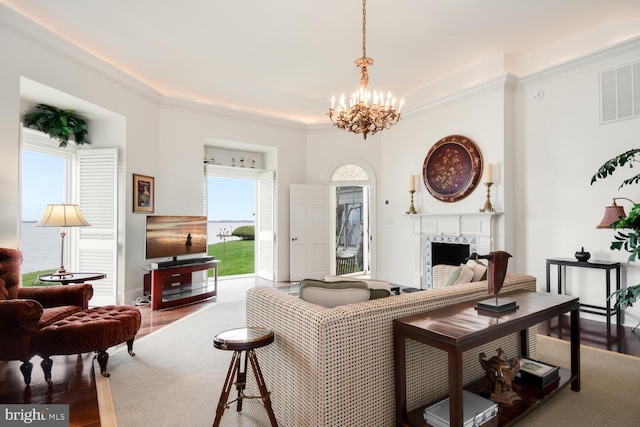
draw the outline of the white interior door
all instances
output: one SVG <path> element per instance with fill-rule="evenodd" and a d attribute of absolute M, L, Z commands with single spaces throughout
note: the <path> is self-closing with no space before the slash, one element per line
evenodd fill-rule
<path fill-rule="evenodd" d="M 329 207 L 329 187 L 324 185 L 291 185 L 290 190 L 290 280 L 297 281 L 307 278 L 323 279 L 330 272 L 330 251 L 331 245 Z"/>

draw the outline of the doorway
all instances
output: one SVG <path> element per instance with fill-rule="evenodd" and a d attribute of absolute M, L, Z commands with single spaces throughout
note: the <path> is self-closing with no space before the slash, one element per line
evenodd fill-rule
<path fill-rule="evenodd" d="M 331 188 L 333 189 L 331 202 L 333 214 L 331 223 L 334 240 L 332 244 L 335 254 L 332 272 L 338 275 L 350 274 L 359 275 L 371 275 L 374 268 L 375 251 L 371 228 L 371 224 L 376 223 L 372 220 L 374 215 L 372 211 L 375 183 L 373 171 L 371 167 L 361 160 L 354 160 L 350 162 L 342 162 L 334 166 L 329 179 Z"/>
<path fill-rule="evenodd" d="M 336 211 L 336 237 L 335 241 L 336 249 L 336 274 L 341 275 L 355 273 L 369 273 L 369 253 L 368 238 L 364 235 L 368 235 L 368 187 L 362 186 L 335 186 Z"/>
<path fill-rule="evenodd" d="M 225 177 L 210 175 L 207 178 L 207 239 L 208 255 L 213 255 L 220 261 L 218 275 L 224 276 L 251 275 L 255 274 L 255 217 L 256 195 L 256 177 Z"/>

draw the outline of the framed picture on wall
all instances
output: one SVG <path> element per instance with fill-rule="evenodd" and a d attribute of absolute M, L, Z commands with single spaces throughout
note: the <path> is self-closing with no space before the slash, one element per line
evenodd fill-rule
<path fill-rule="evenodd" d="M 423 167 L 423 179 L 427 190 L 435 198 L 441 201 L 451 203 L 464 199 L 476 188 L 480 180 L 483 166 L 483 160 L 479 149 L 473 141 L 463 136 L 457 135 L 451 135 L 441 139 L 432 146 L 425 159 Z"/>
<path fill-rule="evenodd" d="M 133 176 L 133 212 L 154 213 L 154 203 L 155 199 L 154 188 L 154 178 L 152 177 L 135 174 Z"/>

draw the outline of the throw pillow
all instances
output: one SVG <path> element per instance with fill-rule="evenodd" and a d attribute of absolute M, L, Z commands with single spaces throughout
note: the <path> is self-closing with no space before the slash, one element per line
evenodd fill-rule
<path fill-rule="evenodd" d="M 473 275 L 472 282 L 484 280 L 486 279 L 487 270 L 487 266 L 480 262 L 476 260 L 471 259 L 467 261 L 466 265 L 473 270 Z"/>
<path fill-rule="evenodd" d="M 455 268 L 451 273 L 445 285 L 446 286 L 451 286 L 471 282 L 474 274 L 473 270 L 469 267 L 463 264 L 459 265 L 461 266 Z"/>
<path fill-rule="evenodd" d="M 369 289 L 370 294 L 370 298 L 368 298 L 372 300 L 374 299 L 383 298 L 387 297 L 391 295 L 390 291 L 386 289 L 373 289 Z"/>
<path fill-rule="evenodd" d="M 328 282 L 320 280 L 310 279 L 303 279 L 300 283 L 300 298 L 306 301 L 328 308 L 332 308 L 341 305 L 370 300 L 370 292 L 366 283 L 361 281 L 344 281 Z"/>

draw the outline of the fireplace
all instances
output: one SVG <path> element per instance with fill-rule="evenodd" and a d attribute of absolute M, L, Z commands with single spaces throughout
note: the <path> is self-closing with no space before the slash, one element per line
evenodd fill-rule
<path fill-rule="evenodd" d="M 454 265 L 458 265 L 465 262 L 465 260 L 471 252 L 469 251 L 470 245 L 465 243 L 449 243 L 431 242 L 432 260 L 432 265 L 445 264 Z"/>
<path fill-rule="evenodd" d="M 413 232 L 420 236 L 420 254 L 419 258 L 420 278 L 420 289 L 432 289 L 433 285 L 432 276 L 432 266 L 439 264 L 460 265 L 471 253 L 486 254 L 505 245 L 500 238 L 501 234 L 498 218 L 503 213 L 497 212 L 480 212 L 476 213 L 446 214 L 428 214 L 408 215 L 413 221 Z"/>
<path fill-rule="evenodd" d="M 423 289 L 432 289 L 432 266 L 439 264 L 460 265 L 472 252 L 478 252 L 478 242 L 476 236 L 454 236 L 432 235 L 424 235 L 424 270 L 425 272 L 423 284 Z"/>

